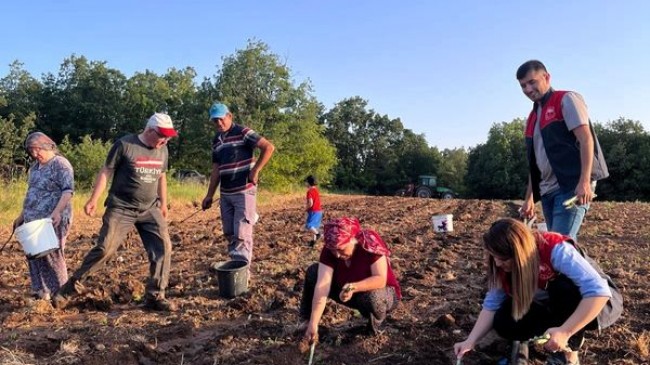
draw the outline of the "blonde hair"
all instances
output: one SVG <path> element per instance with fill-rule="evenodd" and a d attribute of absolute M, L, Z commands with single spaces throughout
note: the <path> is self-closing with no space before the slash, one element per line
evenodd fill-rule
<path fill-rule="evenodd" d="M 512 300 L 512 315 L 515 320 L 520 320 L 529 310 L 538 286 L 539 258 L 536 240 L 531 230 L 521 222 L 510 218 L 506 218 L 493 223 L 490 229 L 483 236 L 484 247 L 491 254 L 487 256 L 488 272 L 488 280 L 490 288 L 502 288 L 501 275 L 494 259 L 493 255 L 506 259 L 513 259 L 510 285 Z"/>

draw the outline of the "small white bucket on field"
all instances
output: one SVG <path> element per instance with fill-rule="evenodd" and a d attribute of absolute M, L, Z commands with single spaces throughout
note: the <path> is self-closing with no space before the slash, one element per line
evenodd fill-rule
<path fill-rule="evenodd" d="M 548 231 L 546 223 L 538 223 L 537 226 L 537 230 L 540 232 L 546 232 Z"/>
<path fill-rule="evenodd" d="M 453 215 L 449 214 L 445 214 L 441 215 L 434 215 L 432 218 L 432 224 L 435 232 L 442 233 L 449 232 L 453 232 Z"/>
<path fill-rule="evenodd" d="M 51 218 L 45 218 L 26 223 L 16 228 L 15 234 L 23 249 L 28 259 L 34 259 L 43 257 L 59 248 L 59 242 L 54 229 Z"/>

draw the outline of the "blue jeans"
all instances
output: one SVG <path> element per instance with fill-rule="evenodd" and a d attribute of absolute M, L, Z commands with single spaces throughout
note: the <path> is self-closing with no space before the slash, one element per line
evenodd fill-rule
<path fill-rule="evenodd" d="M 555 232 L 570 236 L 577 242 L 577 235 L 585 215 L 589 208 L 590 204 L 580 205 L 575 205 L 567 209 L 562 203 L 576 195 L 574 189 L 568 190 L 564 190 L 560 189 L 542 196 L 541 199 L 544 217 L 546 222 L 548 231 Z"/>

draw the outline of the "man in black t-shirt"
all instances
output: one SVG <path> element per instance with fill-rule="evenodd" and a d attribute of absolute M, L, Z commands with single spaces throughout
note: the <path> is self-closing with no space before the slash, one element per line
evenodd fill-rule
<path fill-rule="evenodd" d="M 98 270 L 112 257 L 134 226 L 138 231 L 150 262 L 150 277 L 146 287 L 145 307 L 155 310 L 175 310 L 174 305 L 165 298 L 165 290 L 169 278 L 171 255 L 171 244 L 165 219 L 167 215 L 167 191 L 166 172 L 168 164 L 168 156 L 167 143 L 170 138 L 177 136 L 169 116 L 161 113 L 156 113 L 149 119 L 143 132 L 137 135 L 131 134 L 121 138 L 114 143 L 109 152 L 104 166 L 97 176 L 92 194 L 84 208 L 86 214 L 92 216 L 96 209 L 97 202 L 112 175 L 112 183 L 105 203 L 106 211 L 103 217 L 103 223 L 95 246 L 88 252 L 81 266 L 55 295 L 52 303 L 58 308 L 65 306 L 68 297 L 75 293 L 75 284 Z"/>

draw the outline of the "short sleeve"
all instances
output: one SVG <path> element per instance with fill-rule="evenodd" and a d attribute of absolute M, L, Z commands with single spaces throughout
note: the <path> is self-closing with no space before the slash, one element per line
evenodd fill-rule
<path fill-rule="evenodd" d="M 61 189 L 62 193 L 74 193 L 74 171 L 72 166 L 68 160 L 60 156 L 57 160 L 58 167 L 56 171 L 56 179 Z"/>
<path fill-rule="evenodd" d="M 120 141 L 116 141 L 112 146 L 108 154 L 106 159 L 105 166 L 106 167 L 113 170 L 120 164 L 123 153 L 123 145 Z"/>
<path fill-rule="evenodd" d="M 249 128 L 245 128 L 242 132 L 244 136 L 244 143 L 248 146 L 252 147 L 256 147 L 261 138 L 262 137 L 253 130 Z"/>
<path fill-rule="evenodd" d="M 568 129 L 572 130 L 583 125 L 589 125 L 589 119 L 587 107 L 581 95 L 575 92 L 567 92 L 562 99 L 562 113 Z"/>
<path fill-rule="evenodd" d="M 336 257 L 332 254 L 330 250 L 326 248 L 323 248 L 320 255 L 319 262 L 329 267 L 334 268 L 335 268 L 336 264 Z"/>

